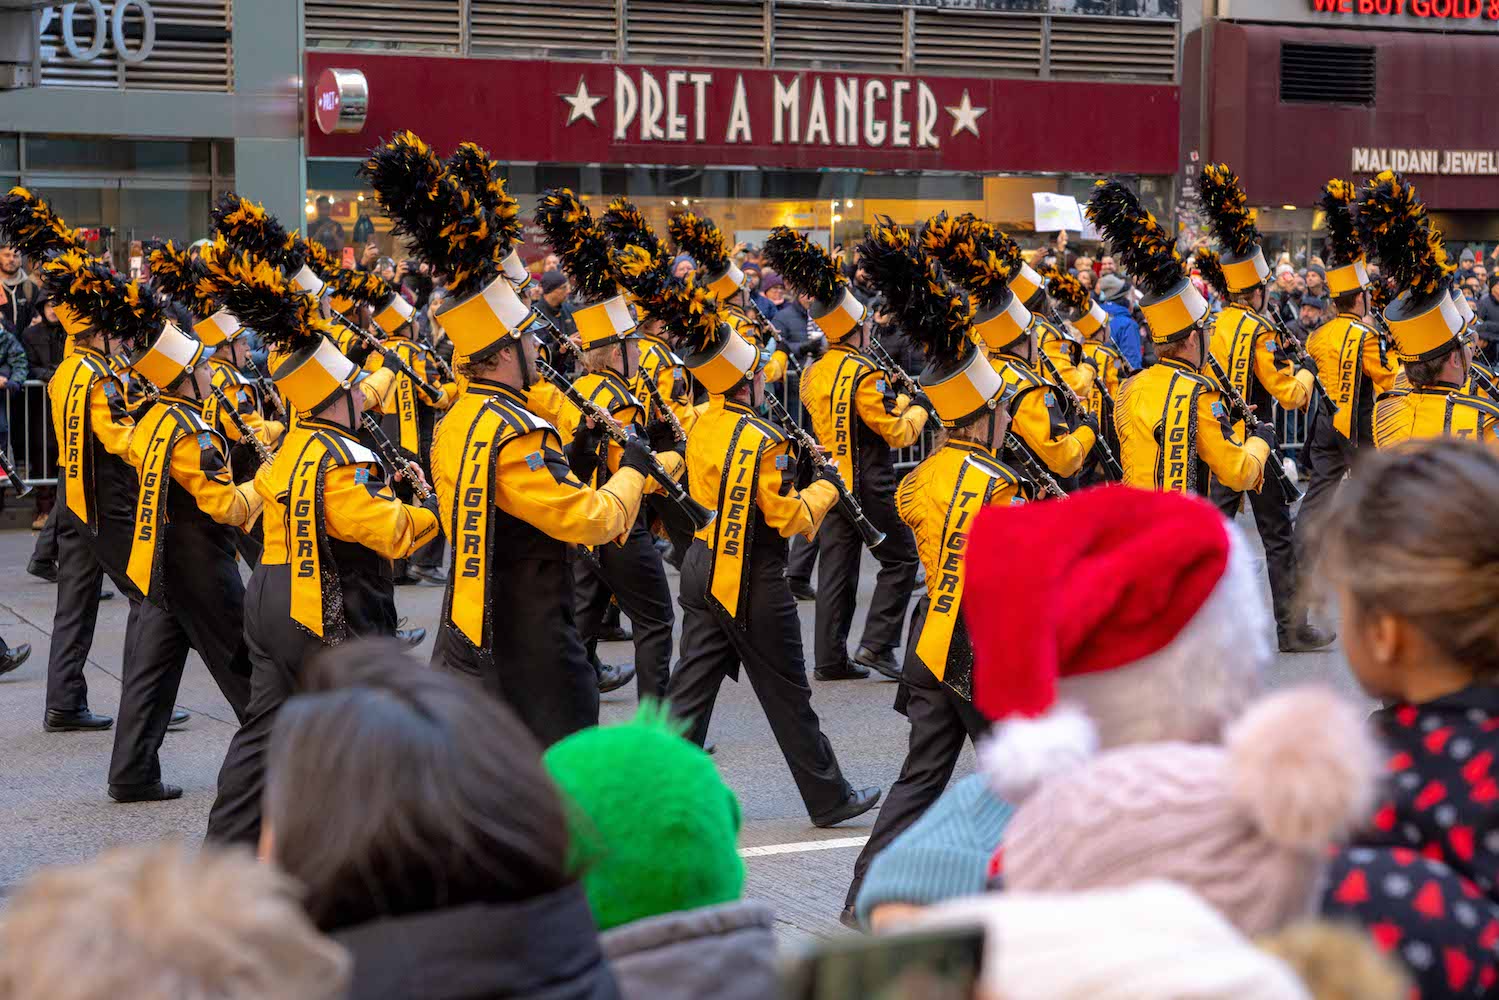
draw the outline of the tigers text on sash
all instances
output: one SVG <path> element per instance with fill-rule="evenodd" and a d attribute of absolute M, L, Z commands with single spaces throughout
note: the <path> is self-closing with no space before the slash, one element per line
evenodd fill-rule
<path fill-rule="evenodd" d="M 916 648 L 917 655 L 938 680 L 946 682 L 966 697 L 969 693 L 971 678 L 971 663 L 963 672 L 966 676 L 947 677 L 948 655 L 961 607 L 965 574 L 964 552 L 968 530 L 974 517 L 987 502 L 994 489 L 1003 481 L 1001 472 L 968 457 L 961 464 L 943 527 L 939 575 Z"/>
<path fill-rule="evenodd" d="M 861 367 L 854 355 L 848 354 L 840 360 L 829 395 L 829 404 L 834 430 L 832 442 L 821 442 L 830 449 L 830 456 L 844 482 L 851 490 L 857 488 L 854 476 L 853 437 L 855 414 L 854 394 Z"/>
<path fill-rule="evenodd" d="M 169 485 L 171 456 L 176 440 L 185 430 L 167 406 L 157 406 L 147 420 L 155 419 L 154 424 L 144 424 L 135 433 L 148 432 L 150 437 L 139 467 L 139 487 L 133 540 L 126 574 L 143 595 L 150 596 L 163 536 L 162 507 Z"/>
<path fill-rule="evenodd" d="M 1372 331 L 1357 323 L 1349 322 L 1339 347 L 1336 395 L 1334 402 L 1338 409 L 1334 419 L 1334 426 L 1346 438 L 1353 440 L 1356 429 L 1352 424 L 1355 416 L 1357 392 L 1363 373 L 1362 362 L 1365 339 Z"/>
<path fill-rule="evenodd" d="M 91 531 L 97 532 L 93 499 L 94 482 L 93 453 L 88 440 L 91 434 L 91 391 L 95 380 L 111 378 L 102 363 L 87 355 L 74 355 L 79 359 L 68 376 L 63 403 L 63 430 L 60 443 L 60 463 L 63 473 L 66 505 Z M 113 387 L 113 381 L 106 381 L 106 387 Z"/>
<path fill-rule="evenodd" d="M 399 423 L 399 448 L 411 454 L 418 454 L 420 450 L 420 437 L 415 395 L 415 387 L 412 379 L 398 372 L 395 381 L 398 419 Z M 416 354 L 403 342 L 394 346 L 413 371 L 418 371 Z"/>
<path fill-rule="evenodd" d="M 1163 491 L 1186 494 L 1196 492 L 1197 457 L 1195 440 L 1197 433 L 1197 397 L 1202 388 L 1201 382 L 1180 373 L 1173 373 L 1166 390 L 1155 479 Z"/>
<path fill-rule="evenodd" d="M 722 474 L 718 507 L 721 514 L 716 521 L 712 544 L 713 556 L 710 570 L 709 599 L 736 620 L 747 581 L 744 571 L 756 503 L 760 458 L 768 438 L 748 417 L 741 419 L 733 434 Z"/>
<path fill-rule="evenodd" d="M 457 477 L 450 535 L 453 546 L 449 619 L 464 638 L 477 649 L 487 649 L 486 625 L 491 618 L 490 565 L 492 557 L 491 514 L 495 499 L 496 450 L 508 436 L 504 433 L 511 425 L 498 405 L 493 400 L 481 408 L 467 435 Z"/>
<path fill-rule="evenodd" d="M 323 507 L 323 484 L 330 449 L 320 435 L 313 435 L 297 457 L 290 480 L 287 502 L 288 516 L 288 545 L 292 573 L 290 607 L 292 619 L 320 638 L 327 638 L 325 631 L 329 623 L 325 611 L 325 597 L 333 598 L 341 609 L 342 602 L 336 581 L 325 581 L 323 561 L 325 525 Z M 324 595 L 325 586 L 332 583 L 333 594 Z"/>

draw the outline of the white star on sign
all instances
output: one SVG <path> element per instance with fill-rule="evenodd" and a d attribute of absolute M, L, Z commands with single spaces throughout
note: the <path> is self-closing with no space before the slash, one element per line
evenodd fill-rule
<path fill-rule="evenodd" d="M 577 90 L 574 94 L 560 94 L 561 99 L 570 106 L 570 110 L 566 124 L 569 126 L 579 119 L 585 118 L 597 126 L 594 107 L 605 99 L 605 95 L 595 96 L 590 96 L 583 78 L 580 74 Z"/>
<path fill-rule="evenodd" d="M 965 87 L 959 104 L 952 106 L 946 106 L 945 110 L 952 115 L 954 120 L 950 135 L 955 136 L 961 131 L 968 131 L 978 138 L 980 134 L 978 128 L 977 121 L 988 109 L 984 107 L 975 107 L 971 102 L 969 91 Z"/>

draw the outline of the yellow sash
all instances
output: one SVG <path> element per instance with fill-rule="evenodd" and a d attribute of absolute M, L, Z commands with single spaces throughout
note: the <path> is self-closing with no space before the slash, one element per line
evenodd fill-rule
<path fill-rule="evenodd" d="M 420 435 L 414 382 L 408 377 L 398 372 L 395 381 L 395 389 L 399 427 L 399 447 L 413 455 L 420 454 Z M 391 345 L 413 371 L 417 370 L 414 346 L 411 342 L 398 340 Z"/>
<path fill-rule="evenodd" d="M 493 620 L 489 583 L 493 539 L 491 533 L 498 448 L 514 434 L 515 421 L 507 416 L 502 403 L 492 399 L 480 409 L 468 431 L 456 482 L 450 537 L 453 548 L 451 581 L 444 616 L 470 644 L 480 651 L 488 649 Z"/>
<path fill-rule="evenodd" d="M 139 485 L 133 541 L 126 573 L 143 595 L 150 595 L 159 570 L 158 557 L 163 536 L 162 507 L 170 485 L 170 465 L 173 448 L 178 437 L 188 430 L 183 419 L 168 406 L 155 406 L 135 433 L 149 436 L 139 468 Z"/>
<path fill-rule="evenodd" d="M 106 379 L 106 392 L 119 392 L 105 362 L 89 354 L 76 354 L 77 363 L 70 371 L 64 388 L 62 433 L 59 442 L 60 460 L 67 507 L 93 532 L 98 533 L 93 503 L 94 481 L 91 417 L 91 391 L 95 380 Z"/>
<path fill-rule="evenodd" d="M 741 417 L 731 438 L 720 484 L 718 507 L 720 514 L 714 525 L 708 599 L 737 621 L 741 600 L 748 582 L 744 572 L 746 553 L 750 545 L 756 507 L 760 455 L 768 440 L 767 435 L 749 417 Z"/>
<path fill-rule="evenodd" d="M 286 499 L 288 514 L 288 543 L 292 575 L 290 609 L 292 619 L 320 638 L 328 639 L 328 631 L 334 632 L 331 642 L 341 638 L 342 594 L 331 559 L 325 560 L 326 531 L 324 517 L 324 480 L 332 449 L 321 433 L 310 436 L 295 461 Z"/>
<path fill-rule="evenodd" d="M 859 375 L 865 370 L 854 353 L 848 352 L 840 361 L 834 375 L 829 397 L 830 414 L 833 422 L 834 432 L 832 442 L 820 442 L 830 449 L 830 456 L 845 484 L 852 490 L 857 489 L 854 473 L 853 436 L 855 413 L 854 394 Z"/>
<path fill-rule="evenodd" d="M 943 526 L 940 577 L 935 588 L 936 598 L 930 602 L 916 647 L 917 654 L 933 675 L 965 698 L 971 699 L 972 655 L 949 671 L 949 650 L 960 615 L 965 575 L 964 549 L 971 521 L 1002 483 L 1014 484 L 1015 480 L 1005 469 L 985 456 L 970 454 L 961 464 Z"/>
<path fill-rule="evenodd" d="M 1357 430 L 1353 422 L 1356 415 L 1358 391 L 1363 377 L 1363 354 L 1367 337 L 1373 333 L 1371 329 L 1353 321 L 1348 321 L 1339 347 L 1337 376 L 1334 381 L 1336 395 L 1333 400 L 1338 409 L 1334 419 L 1335 428 L 1346 438 L 1353 442 Z"/>
<path fill-rule="evenodd" d="M 1240 309 L 1238 320 L 1229 340 L 1229 354 L 1226 371 L 1232 385 L 1246 402 L 1252 400 L 1254 378 L 1252 366 L 1256 342 L 1262 333 L 1268 332 L 1269 328 L 1251 313 Z"/>
<path fill-rule="evenodd" d="M 1197 398 L 1203 387 L 1202 383 L 1185 373 L 1174 371 L 1166 389 L 1155 478 L 1162 491 L 1186 494 L 1196 493 L 1198 459 L 1195 440 L 1197 433 Z"/>

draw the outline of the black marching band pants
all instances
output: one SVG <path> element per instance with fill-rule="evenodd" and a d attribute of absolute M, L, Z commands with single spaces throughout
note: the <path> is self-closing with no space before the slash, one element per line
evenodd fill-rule
<path fill-rule="evenodd" d="M 598 643 L 596 638 L 610 603 L 611 593 L 632 625 L 638 697 L 665 698 L 669 674 L 674 617 L 670 589 L 662 559 L 646 527 L 644 513 L 633 524 L 622 546 L 609 542 L 577 556 L 573 562 L 578 630 L 585 637 L 587 651 L 592 661 Z"/>
<path fill-rule="evenodd" d="M 127 658 L 109 784 L 118 791 L 152 786 L 161 780 L 158 752 L 165 736 L 190 648 L 197 650 L 240 724 L 244 724 L 251 690 L 251 664 L 243 625 L 244 589 L 236 560 L 235 535 L 244 534 L 237 529 L 214 524 L 202 514 L 202 523 L 165 524 L 167 535 L 158 558 L 163 559 L 163 601 L 146 598 L 140 604 L 132 654 Z"/>
<path fill-rule="evenodd" d="M 1285 638 L 1305 622 L 1305 611 L 1297 608 L 1297 556 L 1290 508 L 1278 478 L 1267 473 L 1260 491 L 1247 494 L 1265 554 L 1274 614 L 1278 636 Z M 1242 493 L 1229 489 L 1214 477 L 1210 485 L 1210 499 L 1228 519 L 1233 520 L 1239 509 Z M 1272 453 L 1267 461 L 1278 461 L 1276 454 Z"/>
<path fill-rule="evenodd" d="M 743 627 L 706 603 L 711 553 L 704 542 L 694 541 L 683 564 L 679 599 L 683 614 L 680 657 L 667 692 L 674 714 L 688 722 L 687 737 L 700 746 L 704 745 L 719 687 L 727 676 L 737 677 L 741 664 L 759 700 L 811 818 L 815 822 L 842 804 L 852 793 L 812 705 L 802 647 L 799 617 L 785 577 L 785 557 L 770 547 L 754 547 L 749 554 L 743 571 L 751 577 L 740 610 L 744 620 Z"/>
<path fill-rule="evenodd" d="M 55 551 L 58 573 L 57 596 L 47 674 L 45 710 L 69 713 L 88 709 L 88 694 L 84 671 L 94 638 L 103 577 L 107 574 L 119 592 L 130 600 L 123 660 L 126 665 L 131 664 L 139 616 L 139 594 L 126 575 L 130 530 L 133 525 L 133 516 L 124 526 L 102 523 L 106 517 L 119 518 L 101 509 L 96 512 L 101 521 L 101 536 L 94 536 L 69 508 L 61 486 L 53 515 L 56 519 Z"/>
<path fill-rule="evenodd" d="M 495 594 L 489 650 L 477 650 L 450 623 L 442 622 L 435 642 L 431 665 L 468 675 L 509 706 L 545 748 L 578 730 L 598 724 L 599 714 L 598 680 L 578 631 L 575 617 L 572 573 L 564 549 L 564 557 L 524 557 L 487 569 L 494 577 L 490 585 Z"/>
<path fill-rule="evenodd" d="M 1298 514 L 1296 528 L 1298 555 L 1303 562 L 1309 562 L 1317 536 L 1320 532 L 1320 523 L 1342 480 L 1353 464 L 1356 450 L 1353 444 L 1334 427 L 1332 419 L 1322 412 L 1315 422 L 1311 437 L 1306 445 L 1312 470 Z"/>
<path fill-rule="evenodd" d="M 929 599 L 924 595 L 916 605 L 904 660 L 902 689 L 896 703 L 909 720 L 908 750 L 899 777 L 886 796 L 868 840 L 855 862 L 853 878 L 844 905 L 853 905 L 869 865 L 875 857 L 922 816 L 945 790 L 961 753 L 965 739 L 975 742 L 989 729 L 989 721 L 967 700 L 935 677 L 914 650 L 928 611 Z M 969 641 L 961 617 L 954 631 L 953 646 Z"/>
<path fill-rule="evenodd" d="M 854 617 L 864 543 L 851 518 L 835 505 L 827 514 L 817 534 L 820 562 L 817 573 L 814 666 L 827 670 L 843 670 L 848 658 L 847 643 Z M 919 564 L 912 530 L 899 517 L 892 493 L 861 497 L 861 506 L 868 520 L 887 535 L 873 553 L 880 567 L 859 645 L 877 653 L 893 651 L 900 643 L 901 632 Z"/>

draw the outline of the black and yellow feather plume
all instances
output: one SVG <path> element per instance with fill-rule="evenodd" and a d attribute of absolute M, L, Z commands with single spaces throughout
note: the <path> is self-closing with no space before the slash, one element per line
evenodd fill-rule
<path fill-rule="evenodd" d="M 162 330 L 163 318 L 159 302 L 137 282 L 125 279 L 101 260 L 76 249 L 68 249 L 54 255 L 42 265 L 43 281 L 52 300 L 68 307 L 74 314 L 87 319 L 95 330 L 102 331 L 132 349 L 146 343 Z"/>
<path fill-rule="evenodd" d="M 610 239 L 571 189 L 563 188 L 545 191 L 535 217 L 553 250 L 560 256 L 563 269 L 586 302 L 600 301 L 616 293 L 618 284 L 614 275 Z"/>
<path fill-rule="evenodd" d="M 295 233 L 287 231 L 280 222 L 260 205 L 231 192 L 225 192 L 209 213 L 213 231 L 223 235 L 232 250 L 269 261 L 288 274 L 294 273 L 307 263 L 308 253 L 307 246 Z"/>
<path fill-rule="evenodd" d="M 708 276 L 722 275 L 731 265 L 731 248 L 726 237 L 713 221 L 688 211 L 673 216 L 668 223 L 668 232 L 678 252 L 688 254 Z"/>
<path fill-rule="evenodd" d="M 617 197 L 611 201 L 598 221 L 616 251 L 631 245 L 649 254 L 652 258 L 664 260 L 668 257 L 667 249 L 639 208 L 627 198 Z"/>
<path fill-rule="evenodd" d="M 989 311 L 1006 307 L 1012 296 L 1008 286 L 1021 264 L 1019 247 L 1010 237 L 970 214 L 950 218 L 941 212 L 924 226 L 921 243 L 928 254 L 945 269 L 946 275 L 966 289 L 977 309 Z"/>
<path fill-rule="evenodd" d="M 207 270 L 200 257 L 196 259 L 186 250 L 177 246 L 173 240 L 148 242 L 145 246 L 149 268 L 151 285 L 169 298 L 192 311 L 197 317 L 205 317 L 215 312 L 218 307 L 215 300 L 202 283 Z"/>
<path fill-rule="evenodd" d="M 502 260 L 524 237 L 518 200 L 509 194 L 498 165 L 483 148 L 472 142 L 463 142 L 446 162 L 446 171 L 476 197 L 489 216 L 489 224 L 495 244 L 495 252 Z"/>
<path fill-rule="evenodd" d="M 819 302 L 830 305 L 838 301 L 847 283 L 847 278 L 827 250 L 797 231 L 785 226 L 774 228 L 764 246 L 764 257 L 790 288 L 799 293 L 809 295 Z"/>
<path fill-rule="evenodd" d="M 1200 175 L 1200 202 L 1221 251 L 1235 258 L 1249 257 L 1261 240 L 1261 235 L 1251 217 L 1247 199 L 1239 178 L 1225 163 L 1205 164 Z"/>
<path fill-rule="evenodd" d="M 288 353 L 316 346 L 324 335 L 333 336 L 336 332 L 320 315 L 318 299 L 296 286 L 286 274 L 268 260 L 246 252 L 235 252 L 221 241 L 214 251 L 203 255 L 206 273 L 203 283 L 243 324 L 255 330 L 268 344 Z"/>
<path fill-rule="evenodd" d="M 929 359 L 938 363 L 950 362 L 962 356 L 970 343 L 974 308 L 969 298 L 948 280 L 937 260 L 923 252 L 923 247 L 935 245 L 948 220 L 929 220 L 919 240 L 909 230 L 894 224 L 888 216 L 877 216 L 871 233 L 859 246 L 861 264 L 870 281 L 884 296 L 888 305 L 895 313 L 902 331 L 920 346 Z"/>
<path fill-rule="evenodd" d="M 1334 178 L 1327 181 L 1322 190 L 1318 202 L 1319 207 L 1323 210 L 1328 233 L 1329 253 L 1328 265 L 1334 267 L 1345 266 L 1363 257 L 1363 249 L 1354 225 L 1352 206 L 1357 194 L 1356 186 L 1346 179 Z"/>
<path fill-rule="evenodd" d="M 336 296 L 348 299 L 358 304 L 367 305 L 378 308 L 388 304 L 397 293 L 396 289 L 388 282 L 376 273 L 351 269 L 337 268 L 327 278 L 329 288 Z"/>
<path fill-rule="evenodd" d="M 1456 267 L 1447 257 L 1440 232 L 1431 224 L 1425 205 L 1420 200 L 1414 187 L 1399 173 L 1383 170 L 1356 194 L 1354 225 L 1360 240 L 1399 287 L 1423 296 L 1433 294 L 1446 286 Z"/>
<path fill-rule="evenodd" d="M 76 232 L 67 226 L 62 219 L 53 212 L 48 203 L 19 185 L 0 198 L 0 241 L 13 246 L 23 255 L 36 262 L 42 262 L 48 255 L 72 249 L 84 252 L 84 247 Z"/>
<path fill-rule="evenodd" d="M 1206 247 L 1200 247 L 1194 252 L 1193 261 L 1204 281 L 1221 297 L 1226 299 L 1229 294 L 1228 282 L 1218 253 Z"/>
<path fill-rule="evenodd" d="M 1090 293 L 1077 277 L 1058 267 L 1053 267 L 1043 273 L 1046 283 L 1047 295 L 1074 318 L 1086 313 L 1090 306 Z"/>
<path fill-rule="evenodd" d="M 1145 291 L 1154 296 L 1167 296 L 1181 283 L 1186 264 L 1172 237 L 1126 186 L 1116 180 L 1101 180 L 1096 185 L 1086 210 L 1089 220 L 1096 226 L 1127 273 L 1134 278 Z"/>

